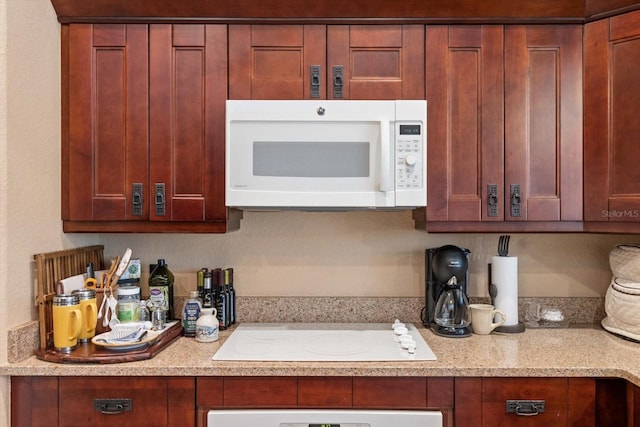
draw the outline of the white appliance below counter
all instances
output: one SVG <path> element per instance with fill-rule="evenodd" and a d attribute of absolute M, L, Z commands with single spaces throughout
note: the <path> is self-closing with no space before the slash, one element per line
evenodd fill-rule
<path fill-rule="evenodd" d="M 219 361 L 432 361 L 438 359 L 413 324 L 406 324 L 407 334 L 411 336 L 415 342 L 415 352 L 411 353 L 402 347 L 398 336 L 389 324 L 373 323 L 244 323 L 237 327 L 211 359 Z"/>
<path fill-rule="evenodd" d="M 227 427 L 327 427 L 443 427 L 443 419 L 440 411 L 417 411 L 333 410 L 329 411 L 315 410 L 213 410 L 208 412 L 207 426 L 212 427 L 222 426 Z"/>

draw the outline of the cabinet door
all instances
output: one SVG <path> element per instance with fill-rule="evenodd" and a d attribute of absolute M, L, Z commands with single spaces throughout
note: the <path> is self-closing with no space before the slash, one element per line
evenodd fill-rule
<path fill-rule="evenodd" d="M 335 26 L 327 26 L 327 98 L 332 99 L 424 99 L 424 25 L 369 25 Z M 342 68 L 334 72 L 334 67 Z"/>
<path fill-rule="evenodd" d="M 637 140 L 640 133 L 640 121 L 637 116 L 640 111 L 640 80 L 637 75 L 640 64 L 640 11 L 586 24 L 585 29 L 585 132 L 584 162 L 585 166 L 584 187 L 585 202 L 584 215 L 586 221 L 637 222 L 640 217 L 640 169 L 637 164 L 640 157 L 640 145 Z"/>
<path fill-rule="evenodd" d="M 578 221 L 582 220 L 582 51 L 582 26 L 559 25 L 529 26 L 514 25 L 505 27 L 505 190 L 503 195 L 505 210 L 505 219 L 511 221 Z M 515 205 L 518 200 L 521 204 L 518 210 Z M 514 186 L 519 186 L 518 193 Z"/>
<path fill-rule="evenodd" d="M 420 25 L 410 26 L 364 25 L 350 26 L 297 25 L 232 25 L 229 29 L 229 53 L 230 69 L 229 94 L 231 99 L 424 99 L 424 27 Z M 312 83 L 318 83 L 316 92 L 312 92 Z M 340 67 L 339 74 L 334 74 L 334 66 Z M 334 86 L 339 88 L 339 92 L 334 92 Z"/>
<path fill-rule="evenodd" d="M 148 218 L 148 198 L 142 196 L 148 188 L 148 34 L 146 25 L 97 25 L 73 24 L 63 31 L 63 45 L 68 40 L 66 58 L 63 62 L 63 120 L 68 117 L 68 123 L 63 122 L 62 165 L 62 220 L 93 221 L 142 220 Z M 133 184 L 141 185 L 143 190 L 134 192 Z"/>
<path fill-rule="evenodd" d="M 501 26 L 428 26 L 426 32 L 426 91 L 428 103 L 428 152 L 427 156 L 428 186 L 427 221 L 501 221 L 505 218 L 502 208 L 496 210 L 494 216 L 489 216 L 487 208 L 487 185 L 494 185 L 498 194 L 503 194 L 504 172 L 503 158 L 504 113 L 503 100 L 503 30 Z"/>
<path fill-rule="evenodd" d="M 226 209 L 224 203 L 224 138 L 225 102 L 227 95 L 227 27 L 223 25 L 167 25 L 150 25 L 150 170 L 151 202 L 150 219 L 157 221 L 225 221 Z"/>
<path fill-rule="evenodd" d="M 311 66 L 318 66 L 319 70 L 317 98 L 326 99 L 326 89 L 322 76 L 326 76 L 326 34 L 324 25 L 230 25 L 229 30 L 229 99 L 311 99 Z"/>
<path fill-rule="evenodd" d="M 57 426 L 58 414 L 58 377 L 33 377 L 13 376 L 11 379 L 11 427 L 40 426 L 48 426 L 53 427 Z"/>

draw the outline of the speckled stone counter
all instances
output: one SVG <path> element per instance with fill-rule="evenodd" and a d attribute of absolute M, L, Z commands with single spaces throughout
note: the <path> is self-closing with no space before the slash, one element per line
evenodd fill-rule
<path fill-rule="evenodd" d="M 152 359 L 145 361 L 103 365 L 89 364 L 60 364 L 45 362 L 32 357 L 20 362 L 0 365 L 0 375 L 22 376 L 234 376 L 485 376 L 513 377 L 518 376 L 544 377 L 619 377 L 640 386 L 640 344 L 628 341 L 610 334 L 596 326 L 565 329 L 529 329 L 521 334 L 496 334 L 458 339 L 439 337 L 420 325 L 419 330 L 438 358 L 434 361 L 372 362 L 234 362 L 212 361 L 212 356 L 231 332 L 223 330 L 220 341 L 213 343 L 198 343 L 194 339 L 181 337 Z"/>

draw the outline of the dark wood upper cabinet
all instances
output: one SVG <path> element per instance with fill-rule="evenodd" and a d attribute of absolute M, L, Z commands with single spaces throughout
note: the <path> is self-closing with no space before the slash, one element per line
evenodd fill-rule
<path fill-rule="evenodd" d="M 69 91 L 63 94 L 63 135 L 62 154 L 63 170 L 62 218 L 66 221 L 140 221 L 149 219 L 148 197 L 143 197 L 137 211 L 133 209 L 133 184 L 140 183 L 146 191 L 148 176 L 148 34 L 146 25 L 95 25 L 80 24 L 63 27 L 63 49 L 67 49 L 67 69 L 63 71 L 64 87 Z"/>
<path fill-rule="evenodd" d="M 503 195 L 506 219 L 510 221 L 581 221 L 583 196 L 582 181 L 582 111 L 582 26 L 505 26 L 505 186 Z M 521 201 L 520 215 L 515 215 L 510 206 L 514 199 L 513 185 L 520 185 Z"/>
<path fill-rule="evenodd" d="M 164 221 L 226 221 L 226 211 L 224 200 L 224 133 L 225 102 L 227 95 L 227 27 L 223 25 L 188 25 L 152 24 L 150 28 L 150 182 L 152 197 L 150 219 Z M 164 206 L 156 208 L 160 200 L 164 199 Z M 159 194 L 160 189 L 164 189 L 164 195 Z"/>
<path fill-rule="evenodd" d="M 311 66 L 319 66 L 322 76 L 326 71 L 325 25 L 230 25 L 229 30 L 229 99 L 309 99 L 311 95 Z M 318 98 L 326 99 L 326 84 L 320 81 Z"/>
<path fill-rule="evenodd" d="M 342 67 L 342 97 L 346 99 L 383 99 L 387 100 L 404 99 L 424 99 L 424 25 L 385 25 L 381 26 L 363 25 L 342 26 L 330 25 L 327 29 L 327 98 L 332 99 L 339 99 L 334 88 L 336 77 L 333 70 L 335 66 Z"/>
<path fill-rule="evenodd" d="M 355 25 L 351 26 L 345 25 L 230 25 L 229 30 L 229 99 L 424 99 L 424 26 L 416 25 Z"/>
<path fill-rule="evenodd" d="M 640 173 L 634 163 L 640 156 L 636 135 L 640 134 L 640 85 L 636 75 L 640 60 L 640 3 L 629 0 L 534 1 L 523 5 L 502 1 L 471 8 L 456 0 L 463 11 L 447 6 L 408 0 L 392 4 L 377 1 L 369 16 L 354 12 L 349 3 L 337 9 L 322 1 L 301 11 L 297 2 L 252 2 L 256 9 L 238 8 L 238 3 L 223 2 L 215 8 L 190 0 L 178 7 L 165 0 L 154 2 L 104 0 L 98 5 L 72 0 L 51 0 L 62 25 L 62 215 L 64 232 L 225 232 L 239 227 L 240 212 L 227 210 L 224 201 L 224 103 L 226 99 L 428 99 L 428 207 L 415 211 L 416 227 L 435 232 L 551 232 L 555 231 L 638 232 L 640 213 Z M 432 25 L 435 19 L 450 25 Z"/>
<path fill-rule="evenodd" d="M 640 219 L 640 170 L 637 164 L 640 157 L 640 146 L 637 139 L 640 134 L 640 121 L 637 116 L 640 111 L 640 81 L 637 76 L 640 63 L 640 11 L 587 24 L 585 30 L 585 138 L 584 142 L 585 186 L 585 201 L 584 205 L 585 227 L 588 231 L 638 232 Z"/>
<path fill-rule="evenodd" d="M 427 137 L 428 187 L 427 220 L 448 222 L 463 221 L 481 221 L 486 219 L 486 188 L 489 183 L 504 185 L 504 166 L 503 35 L 502 26 L 429 26 L 426 31 L 426 96 L 428 104 Z M 504 213 L 500 210 L 494 220 L 501 222 L 504 218 Z"/>
<path fill-rule="evenodd" d="M 569 231 L 579 229 L 582 216 L 582 61 L 581 26 L 454 26 L 426 27 L 426 73 L 428 109 L 428 204 L 426 210 L 426 229 L 432 231 Z"/>
<path fill-rule="evenodd" d="M 224 201 L 224 104 L 227 97 L 227 25 L 113 24 L 71 24 L 62 27 L 63 60 L 62 207 L 64 232 L 147 232 L 164 231 L 223 232 L 237 227 L 236 219 L 229 216 Z"/>

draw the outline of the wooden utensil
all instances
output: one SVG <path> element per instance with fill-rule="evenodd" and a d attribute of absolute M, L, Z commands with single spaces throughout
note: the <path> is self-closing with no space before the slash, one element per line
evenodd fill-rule
<path fill-rule="evenodd" d="M 122 275 L 126 269 L 129 263 L 132 254 L 132 250 L 128 247 L 121 259 L 119 264 L 110 281 L 109 282 L 111 286 L 115 286 L 118 282 L 119 279 Z"/>

